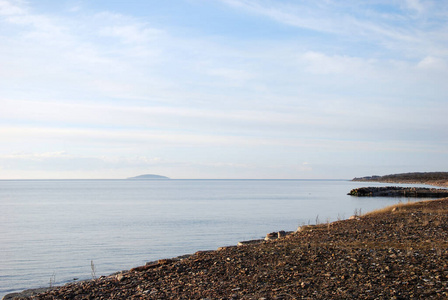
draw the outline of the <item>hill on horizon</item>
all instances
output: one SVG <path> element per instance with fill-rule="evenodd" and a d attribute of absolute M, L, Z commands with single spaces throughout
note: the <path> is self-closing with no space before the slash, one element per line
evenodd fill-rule
<path fill-rule="evenodd" d="M 407 173 L 393 174 L 381 176 L 376 175 L 351 179 L 354 181 L 377 182 L 392 183 L 414 183 L 425 184 L 448 187 L 448 172 L 413 172 L 411 173 Z"/>
<path fill-rule="evenodd" d="M 171 179 L 168 177 L 159 175 L 151 174 L 144 174 L 137 176 L 128 178 L 126 179 L 135 180 L 162 180 Z"/>
<path fill-rule="evenodd" d="M 381 176 L 376 175 L 357 178 L 354 178 L 353 181 L 372 181 L 395 180 L 407 180 L 411 181 L 418 180 L 448 180 L 448 172 L 412 172 L 410 173 L 405 173 L 393 174 Z"/>

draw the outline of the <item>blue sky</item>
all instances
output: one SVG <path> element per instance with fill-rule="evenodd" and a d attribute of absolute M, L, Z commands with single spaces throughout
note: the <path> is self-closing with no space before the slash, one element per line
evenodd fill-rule
<path fill-rule="evenodd" d="M 331 1 L 174 0 L 170 1 L 108 1 L 0 0 L 0 175 L 1 179 L 54 178 L 123 178 L 149 173 L 179 178 L 349 178 L 360 176 L 418 171 L 445 171 L 448 164 L 448 36 L 448 1 Z"/>

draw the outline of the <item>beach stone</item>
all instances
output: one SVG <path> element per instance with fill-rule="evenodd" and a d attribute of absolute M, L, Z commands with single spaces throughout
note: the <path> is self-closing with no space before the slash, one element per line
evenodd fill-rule
<path fill-rule="evenodd" d="M 238 247 L 236 246 L 225 246 L 217 248 L 217 251 L 220 251 L 233 248 Z"/>
<path fill-rule="evenodd" d="M 173 259 L 159 259 L 158 262 L 159 265 L 164 265 L 169 264 L 175 262 L 175 260 Z"/>
<path fill-rule="evenodd" d="M 278 234 L 278 238 L 285 237 L 286 236 L 286 232 L 282 230 L 283 231 L 279 231 Z"/>
<path fill-rule="evenodd" d="M 116 280 L 120 282 L 124 280 L 124 275 L 120 273 L 121 274 L 117 274 L 116 276 Z"/>
<path fill-rule="evenodd" d="M 258 244 L 263 242 L 265 240 L 261 239 L 259 239 L 255 240 L 243 241 L 238 242 L 237 246 L 241 246 L 254 244 Z"/>
<path fill-rule="evenodd" d="M 301 225 L 303 226 L 299 226 L 296 231 L 297 232 L 308 231 L 312 231 L 313 228 L 317 226 L 315 225 Z"/>
<path fill-rule="evenodd" d="M 265 238 L 265 240 L 273 240 L 278 238 L 278 232 L 270 232 L 272 233 L 268 233 Z"/>
<path fill-rule="evenodd" d="M 307 226 L 305 225 L 301 226 L 299 226 L 296 231 L 297 232 L 301 232 L 305 230 Z"/>

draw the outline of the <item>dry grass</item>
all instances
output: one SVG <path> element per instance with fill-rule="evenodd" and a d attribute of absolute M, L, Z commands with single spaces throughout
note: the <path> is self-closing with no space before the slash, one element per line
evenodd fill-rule
<path fill-rule="evenodd" d="M 379 214 L 390 213 L 396 213 L 405 212 L 409 210 L 414 210 L 420 207 L 424 207 L 425 206 L 421 204 L 429 201 L 433 201 L 434 200 L 429 200 L 425 201 L 417 202 L 412 202 L 400 203 L 392 205 L 363 214 L 363 216 L 374 216 Z M 433 212 L 432 208 L 427 208 L 428 212 Z M 422 210 L 422 212 L 426 212 L 424 211 Z"/>

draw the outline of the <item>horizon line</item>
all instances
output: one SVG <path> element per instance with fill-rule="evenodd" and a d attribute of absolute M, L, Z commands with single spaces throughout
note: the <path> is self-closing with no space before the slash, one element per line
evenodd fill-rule
<path fill-rule="evenodd" d="M 51 180 L 55 181 L 60 180 L 60 181 L 65 180 L 118 180 L 141 181 L 159 181 L 182 180 L 336 180 L 334 181 L 341 180 L 353 180 L 351 179 L 341 178 L 337 179 L 327 178 L 173 178 L 151 179 L 142 179 L 120 178 L 63 178 L 59 179 L 53 178 L 19 178 L 1 179 L 0 177 L 0 181 L 17 181 L 22 180 L 27 181 L 36 180 Z"/>

